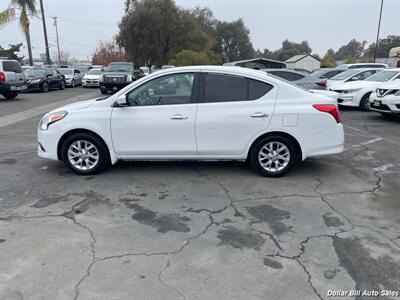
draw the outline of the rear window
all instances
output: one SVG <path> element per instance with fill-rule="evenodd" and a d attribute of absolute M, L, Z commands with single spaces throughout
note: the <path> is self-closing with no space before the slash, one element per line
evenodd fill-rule
<path fill-rule="evenodd" d="M 205 74 L 204 98 L 203 102 L 223 102 L 242 101 L 255 100 L 260 98 L 270 91 L 273 87 L 272 85 L 259 81 L 238 76 L 223 74 L 219 74 Z"/>
<path fill-rule="evenodd" d="M 22 68 L 20 64 L 16 61 L 3 61 L 3 69 L 5 72 L 9 72 L 22 73 Z"/>

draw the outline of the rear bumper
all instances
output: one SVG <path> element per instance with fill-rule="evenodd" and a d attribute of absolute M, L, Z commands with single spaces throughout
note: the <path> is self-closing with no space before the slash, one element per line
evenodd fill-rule
<path fill-rule="evenodd" d="M 4 83 L 0 84 L 0 93 L 19 92 L 27 90 L 27 84 L 24 82 L 20 83 Z"/>

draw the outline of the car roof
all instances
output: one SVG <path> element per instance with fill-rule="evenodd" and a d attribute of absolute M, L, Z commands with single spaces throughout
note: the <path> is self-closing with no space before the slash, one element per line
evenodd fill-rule
<path fill-rule="evenodd" d="M 277 69 L 261 69 L 260 71 L 270 72 L 275 71 L 279 71 L 277 72 L 281 71 L 295 74 L 302 75 L 302 76 L 307 75 L 303 73 L 295 70 L 293 69 L 279 68 Z"/>

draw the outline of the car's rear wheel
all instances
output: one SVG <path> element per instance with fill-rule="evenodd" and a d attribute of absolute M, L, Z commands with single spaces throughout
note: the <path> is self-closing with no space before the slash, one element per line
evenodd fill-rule
<path fill-rule="evenodd" d="M 63 80 L 61 80 L 60 85 L 60 90 L 64 90 L 65 88 L 65 81 Z"/>
<path fill-rule="evenodd" d="M 269 177 L 279 177 L 288 173 L 295 163 L 297 155 L 294 144 L 290 139 L 279 135 L 274 135 L 262 138 L 256 142 L 251 149 L 249 156 L 250 164 L 255 171 L 261 175 Z"/>
<path fill-rule="evenodd" d="M 1 94 L 5 97 L 5 98 L 11 100 L 9 99 L 13 99 L 17 97 L 18 95 L 18 93 L 16 92 L 8 92 L 6 93 Z"/>
<path fill-rule="evenodd" d="M 42 87 L 43 88 L 41 88 L 43 92 L 48 92 L 49 91 L 49 87 L 47 82 L 43 82 Z"/>
<path fill-rule="evenodd" d="M 109 158 L 108 149 L 104 142 L 94 134 L 86 133 L 75 133 L 66 138 L 61 147 L 61 158 L 67 168 L 71 169 L 75 173 L 79 175 L 89 175 L 99 173 L 107 167 L 109 163 Z"/>
<path fill-rule="evenodd" d="M 369 94 L 364 95 L 361 100 L 359 105 L 360 109 L 365 111 L 369 110 L 370 106 L 369 98 L 370 98 L 371 93 L 367 93 Z"/>

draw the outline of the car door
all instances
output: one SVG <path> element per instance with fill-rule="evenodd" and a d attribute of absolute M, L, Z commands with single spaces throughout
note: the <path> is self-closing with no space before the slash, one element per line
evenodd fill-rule
<path fill-rule="evenodd" d="M 196 135 L 198 154 L 201 156 L 209 156 L 213 157 L 222 156 L 239 156 L 245 152 L 246 146 L 252 138 L 260 132 L 268 127 L 274 109 L 277 93 L 277 87 L 271 84 L 265 82 L 238 76 L 212 72 L 208 73 L 201 73 L 199 101 L 196 118 Z"/>
<path fill-rule="evenodd" d="M 197 153 L 195 135 L 195 120 L 197 104 L 198 84 L 198 75 L 193 72 L 187 72 L 161 76 L 146 82 L 135 88 L 126 94 L 127 107 L 113 107 L 111 119 L 111 129 L 114 151 L 122 157 L 154 157 L 160 158 L 193 156 Z"/>

